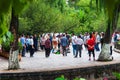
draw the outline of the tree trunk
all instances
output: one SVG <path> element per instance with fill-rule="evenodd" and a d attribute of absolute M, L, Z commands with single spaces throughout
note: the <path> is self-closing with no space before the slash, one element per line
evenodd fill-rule
<path fill-rule="evenodd" d="M 113 59 L 113 58 L 110 54 L 110 44 L 108 44 L 104 43 L 100 54 L 98 60 L 99 61 L 112 61 Z"/>
<path fill-rule="evenodd" d="M 18 55 L 18 34 L 17 36 L 18 30 L 18 15 L 15 15 L 14 10 L 12 10 L 12 15 L 10 27 L 10 31 L 11 31 L 14 37 L 14 40 L 11 44 L 10 54 L 9 59 L 9 63 L 7 64 L 9 64 L 8 68 L 9 70 L 18 69 L 20 68 L 19 64 Z"/>
<path fill-rule="evenodd" d="M 110 42 L 111 40 L 110 35 L 111 37 L 110 33 L 111 35 L 110 30 L 111 25 L 110 21 L 108 21 L 108 25 L 105 35 L 104 39 L 104 43 L 100 54 L 98 60 L 101 61 L 108 61 L 112 60 L 111 56 L 110 55 Z"/>
<path fill-rule="evenodd" d="M 14 51 L 13 52 L 11 47 L 9 59 L 9 63 L 8 70 L 12 70 L 19 69 L 20 68 L 19 64 L 18 55 L 18 50 Z"/>
<path fill-rule="evenodd" d="M 98 60 L 101 61 L 109 61 L 113 60 L 113 58 L 110 54 L 110 46 L 112 35 L 116 28 L 117 28 L 117 24 L 119 15 L 119 8 L 116 8 L 116 9 L 114 13 L 112 23 L 109 18 L 108 22 L 108 26 L 105 34 L 104 41 L 104 43 L 100 54 Z"/>

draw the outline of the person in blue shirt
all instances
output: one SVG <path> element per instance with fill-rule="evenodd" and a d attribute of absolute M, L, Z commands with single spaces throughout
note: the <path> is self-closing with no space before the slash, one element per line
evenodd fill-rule
<path fill-rule="evenodd" d="M 22 57 L 25 57 L 26 45 L 25 38 L 23 34 L 21 38 L 20 37 L 20 41 L 21 43 L 23 48 L 22 49 Z"/>
<path fill-rule="evenodd" d="M 67 52 L 66 48 L 68 45 L 68 40 L 65 35 L 64 33 L 63 36 L 61 39 L 62 52 L 63 56 L 67 56 Z"/>

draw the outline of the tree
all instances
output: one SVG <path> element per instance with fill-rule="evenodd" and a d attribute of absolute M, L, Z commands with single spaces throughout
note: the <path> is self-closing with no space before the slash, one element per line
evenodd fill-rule
<path fill-rule="evenodd" d="M 98 59 L 99 60 L 101 61 L 112 60 L 112 57 L 110 55 L 110 45 L 112 34 L 115 30 L 116 29 L 119 16 L 120 6 L 120 1 L 118 0 L 96 0 L 96 1 L 98 8 L 102 9 L 103 8 L 107 14 L 106 15 L 108 16 L 107 27 L 105 34 L 104 40 L 104 44 L 101 52 Z"/>
<path fill-rule="evenodd" d="M 0 25 L 4 25 L 2 26 L 0 26 L 1 33 L 0 34 L 1 35 L 2 35 L 9 29 L 12 33 L 14 36 L 14 40 L 12 44 L 11 42 L 11 46 L 9 60 L 9 64 L 8 69 L 17 69 L 19 68 L 18 53 L 18 39 L 17 35 L 18 31 L 18 17 L 19 15 L 25 7 L 25 5 L 26 7 L 28 3 L 32 1 L 33 0 L 0 0 L 0 11 L 1 9 L 0 17 L 0 21 L 1 21 Z M 10 17 L 11 15 L 11 20 L 10 20 L 11 22 L 12 23 L 5 22 L 7 21 L 6 20 L 5 18 L 9 19 L 8 17 Z M 4 28 L 7 28 L 7 30 L 2 29 Z M 8 26 L 10 23 L 10 29 L 9 27 L 9 26 Z M 3 8 L 4 5 L 4 10 Z M 8 23 L 8 24 L 8 25 L 7 24 Z"/>
<path fill-rule="evenodd" d="M 76 28 L 75 26 L 73 30 L 73 32 L 78 33 L 76 34 L 87 32 L 94 32 L 92 31 L 104 32 L 106 28 L 106 19 L 104 14 L 102 10 L 101 13 L 97 13 L 99 12 L 95 9 L 97 9 L 95 3 L 96 5 L 96 1 L 94 0 L 90 1 L 92 0 L 69 0 L 69 4 L 70 8 L 74 8 L 74 11 L 71 11 L 74 13 L 71 15 L 75 15 L 73 16 L 73 20 L 75 17 L 77 21 L 78 19 L 79 23 Z"/>

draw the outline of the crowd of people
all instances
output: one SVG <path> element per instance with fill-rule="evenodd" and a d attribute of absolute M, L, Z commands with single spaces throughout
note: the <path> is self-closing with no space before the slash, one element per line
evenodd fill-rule
<path fill-rule="evenodd" d="M 30 57 L 33 57 L 34 53 L 39 50 L 45 52 L 45 56 L 46 58 L 50 56 L 50 53 L 54 53 L 54 54 L 58 53 L 64 55 L 62 56 L 67 56 L 67 52 L 68 54 L 71 50 L 70 45 L 72 45 L 72 49 L 73 49 L 71 53 L 73 53 L 74 58 L 81 57 L 82 57 L 82 54 L 83 44 L 85 48 L 88 52 L 89 56 L 89 60 L 91 60 L 91 53 L 93 56 L 93 60 L 95 60 L 95 51 L 100 51 L 102 46 L 103 46 L 104 34 L 103 32 L 99 33 L 97 32 L 87 33 L 87 31 L 84 35 L 81 34 L 77 35 L 73 34 L 75 33 L 70 34 L 64 33 L 55 34 L 57 33 L 52 34 L 50 33 L 43 34 L 39 36 L 36 35 L 36 34 L 32 36 L 33 35 L 29 36 L 21 35 L 19 39 L 19 42 L 21 42 L 23 48 L 22 49 L 22 57 L 25 57 L 26 52 L 29 52 L 30 53 Z M 114 33 L 112 37 L 111 43 L 112 41 L 112 43 L 120 39 L 120 34 L 116 33 Z M 101 44 L 101 47 L 99 47 L 99 44 Z"/>

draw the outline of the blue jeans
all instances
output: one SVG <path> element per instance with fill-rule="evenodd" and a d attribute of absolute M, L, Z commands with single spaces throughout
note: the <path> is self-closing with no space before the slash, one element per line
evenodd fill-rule
<path fill-rule="evenodd" d="M 99 43 L 96 43 L 95 45 L 95 49 L 96 51 L 100 51 L 99 47 Z"/>
<path fill-rule="evenodd" d="M 73 54 L 75 57 L 76 53 L 76 45 L 72 45 L 73 49 Z"/>

